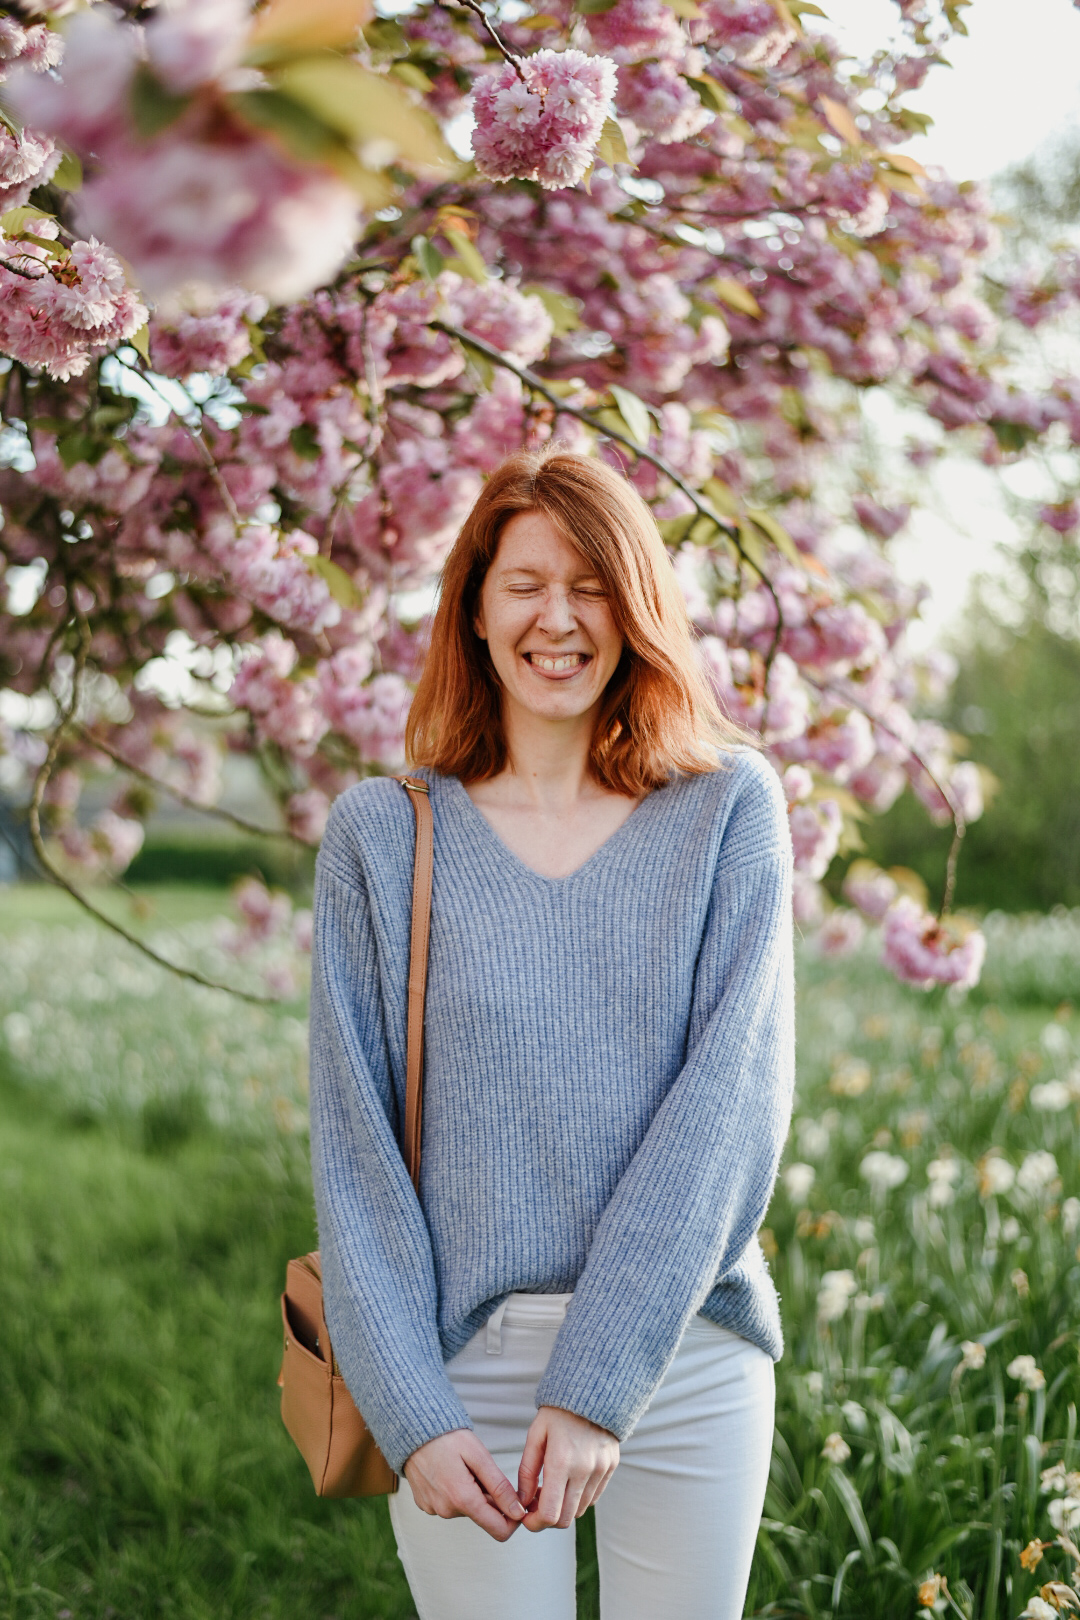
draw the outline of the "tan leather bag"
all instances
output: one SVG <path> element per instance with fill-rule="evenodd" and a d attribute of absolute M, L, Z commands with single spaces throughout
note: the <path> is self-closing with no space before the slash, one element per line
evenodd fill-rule
<path fill-rule="evenodd" d="M 396 1492 L 399 1480 L 382 1455 L 346 1387 L 335 1360 L 324 1312 L 320 1259 L 318 1251 L 288 1261 L 286 1287 L 281 1299 L 284 1334 L 284 1355 L 279 1378 L 283 1422 L 307 1463 L 317 1495 L 336 1498 L 371 1496 Z M 424 1015 L 433 865 L 433 825 L 427 785 L 416 778 L 399 778 L 409 795 L 415 812 L 416 829 L 407 1012 L 407 1068 L 403 1155 L 414 1188 L 419 1186 L 421 1136 Z"/>

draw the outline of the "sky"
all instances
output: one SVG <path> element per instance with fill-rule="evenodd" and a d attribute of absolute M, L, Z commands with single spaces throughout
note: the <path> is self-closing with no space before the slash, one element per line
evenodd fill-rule
<path fill-rule="evenodd" d="M 951 65 L 934 67 L 922 88 L 907 100 L 935 121 L 926 136 L 913 139 L 906 149 L 925 165 L 941 165 L 954 179 L 987 179 L 1080 125 L 1080 11 L 1068 0 L 974 0 L 964 14 L 969 36 L 954 38 L 945 53 Z M 930 503 L 917 511 L 907 529 L 890 544 L 890 553 L 905 580 L 927 582 L 933 593 L 910 637 L 916 647 L 938 642 L 958 620 L 974 573 L 1003 571 L 1008 565 L 999 548 L 1015 544 L 1020 536 L 1005 508 L 997 475 L 980 466 L 954 460 L 936 475 Z M 897 35 L 897 11 L 893 0 L 819 0 L 828 20 L 805 18 L 805 23 L 836 36 L 856 56 L 867 56 Z M 883 418 L 878 431 L 887 437 L 890 428 Z M 1015 489 L 1015 493 L 1036 494 L 1035 489 Z"/>
<path fill-rule="evenodd" d="M 946 52 L 951 67 L 937 66 L 909 103 L 935 120 L 929 135 L 912 141 L 909 150 L 923 163 L 939 163 L 958 179 L 982 179 L 1028 155 L 1046 138 L 1076 122 L 1080 109 L 1080 11 L 1068 0 L 975 0 L 963 14 L 970 34 L 953 38 Z M 897 10 L 891 0 L 821 0 L 828 21 L 805 18 L 808 25 L 826 29 L 857 55 L 867 55 L 897 35 Z"/>

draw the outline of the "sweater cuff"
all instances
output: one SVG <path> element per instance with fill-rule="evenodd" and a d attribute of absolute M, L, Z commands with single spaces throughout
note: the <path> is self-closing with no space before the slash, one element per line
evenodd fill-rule
<path fill-rule="evenodd" d="M 367 1419 L 371 1431 L 385 1459 L 396 1474 L 403 1475 L 405 1462 L 419 1447 L 442 1434 L 474 1428 L 471 1419 L 450 1385 L 434 1382 L 428 1387 L 417 1385 L 415 1402 L 408 1411 L 398 1410 Z"/>

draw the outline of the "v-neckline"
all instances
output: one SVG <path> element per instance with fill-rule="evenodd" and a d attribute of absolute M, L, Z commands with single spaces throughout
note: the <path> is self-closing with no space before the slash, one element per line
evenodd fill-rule
<path fill-rule="evenodd" d="M 657 796 L 659 789 L 653 789 L 639 802 L 625 819 L 581 864 L 570 872 L 561 876 L 549 876 L 536 870 L 525 861 L 505 842 L 470 796 L 459 777 L 450 776 L 442 779 L 450 789 L 452 794 L 464 802 L 466 816 L 475 819 L 484 838 L 503 860 L 517 871 L 540 884 L 555 887 L 566 886 L 586 873 L 619 843 L 632 825 L 636 823 L 648 804 Z"/>

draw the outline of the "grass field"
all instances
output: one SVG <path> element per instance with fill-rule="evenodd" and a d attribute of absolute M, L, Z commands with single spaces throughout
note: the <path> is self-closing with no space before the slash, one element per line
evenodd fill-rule
<path fill-rule="evenodd" d="M 0 892 L 0 1305 L 6 1333 L 0 1371 L 0 1609 L 2 1620 L 263 1620 L 355 1620 L 412 1615 L 382 1502 L 319 1503 L 277 1417 L 278 1291 L 285 1260 L 315 1237 L 305 1157 L 302 1005 L 263 1010 L 175 981 L 38 890 Z M 867 955 L 827 964 L 804 953 L 800 966 L 800 1076 L 796 1123 L 767 1227 L 789 1340 L 779 1371 L 778 1443 L 747 1613 L 891 1620 L 920 1612 L 919 1584 L 936 1573 L 947 1580 L 922 1592 L 939 1613 L 1013 1620 L 1048 1581 L 1070 1575 L 1074 1560 L 1056 1546 L 1024 1551 L 1080 1524 L 1077 1430 L 1080 1179 L 1076 1132 L 1080 1076 L 1080 916 L 993 925 L 986 986 L 963 1002 L 903 990 Z M 162 896 L 140 925 L 194 962 L 224 967 L 209 918 L 221 896 Z M 597 1614 L 588 1524 L 582 1527 L 579 1615 Z"/>

